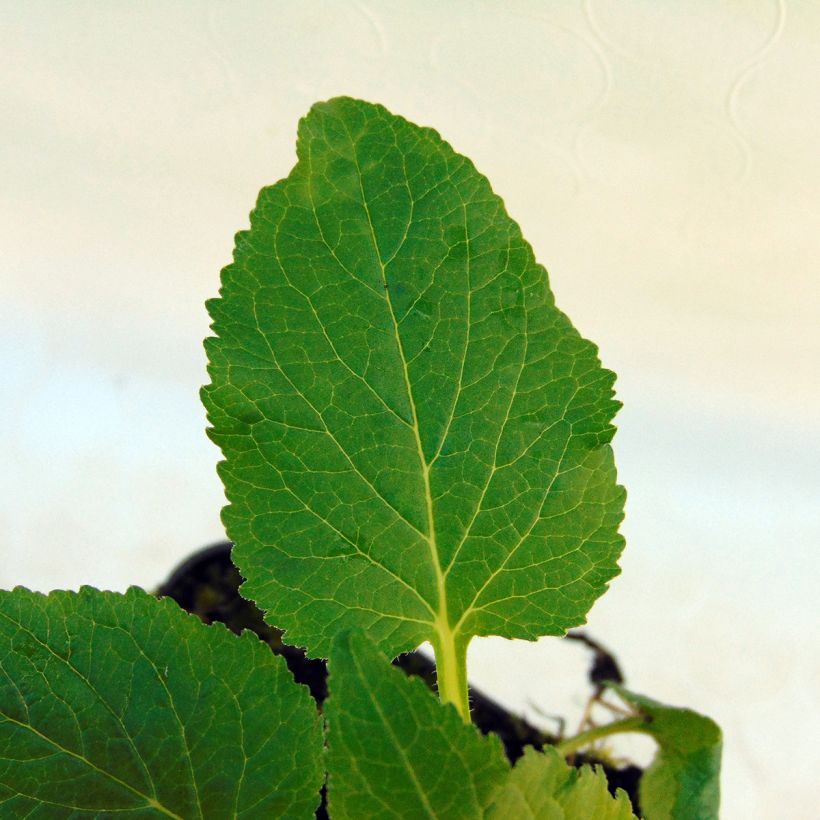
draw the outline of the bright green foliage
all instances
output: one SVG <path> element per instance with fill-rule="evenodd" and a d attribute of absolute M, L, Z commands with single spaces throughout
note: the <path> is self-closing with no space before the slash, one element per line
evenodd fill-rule
<path fill-rule="evenodd" d="M 657 741 L 659 749 L 651 765 L 645 770 L 640 782 L 639 795 L 641 810 L 647 820 L 717 820 L 719 815 L 720 793 L 719 781 L 722 749 L 722 733 L 717 724 L 709 718 L 687 709 L 666 706 L 646 697 L 613 685 L 612 689 L 641 713 L 647 719 L 641 731 L 651 736 Z"/>
<path fill-rule="evenodd" d="M 295 684 L 283 661 L 250 633 L 238 638 L 220 625 L 205 626 L 168 600 L 159 601 L 137 588 L 123 595 L 83 588 L 79 593 L 55 592 L 45 596 L 20 588 L 0 594 L 0 814 L 4 817 L 90 817 L 131 815 L 200 818 L 313 817 L 322 781 L 322 731 L 315 707 L 306 689 Z"/>
<path fill-rule="evenodd" d="M 554 749 L 548 748 L 542 753 L 530 748 L 518 762 L 497 794 L 486 815 L 489 820 L 587 820 L 634 820 L 630 802 L 625 792 L 619 790 L 616 799 L 610 795 L 604 773 L 586 766 L 579 769 L 568 766 Z"/>
<path fill-rule="evenodd" d="M 408 678 L 363 638 L 343 633 L 333 641 L 330 656 L 330 696 L 324 707 L 328 725 L 329 813 L 334 820 L 362 820 L 366 818 L 434 818 L 460 820 L 479 817 L 510 769 L 497 736 L 483 737 L 474 726 L 464 724 L 453 707 L 439 703 L 419 678 Z"/>
<path fill-rule="evenodd" d="M 242 592 L 265 608 L 269 620 L 314 655 L 327 655 L 335 633 L 361 628 L 390 656 L 432 640 L 442 679 L 460 678 L 456 687 L 466 694 L 462 660 L 471 636 L 493 634 L 530 640 L 579 624 L 617 570 L 623 501 L 609 444 L 614 432 L 613 374 L 601 368 L 594 345 L 581 337 L 555 305 L 545 272 L 484 176 L 429 128 L 420 128 L 376 105 L 341 97 L 315 106 L 300 124 L 296 165 L 287 178 L 261 192 L 249 230 L 237 236 L 234 262 L 223 271 L 221 297 L 208 303 L 216 337 L 207 341 L 212 384 L 203 390 L 213 439 L 226 454 L 220 470 L 229 502 L 223 517 L 245 585 Z"/>

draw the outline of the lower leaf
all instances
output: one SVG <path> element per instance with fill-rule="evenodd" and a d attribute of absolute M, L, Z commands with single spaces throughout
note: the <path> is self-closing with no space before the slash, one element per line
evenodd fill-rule
<path fill-rule="evenodd" d="M 628 797 L 622 791 L 617 798 L 610 797 L 603 772 L 568 767 L 553 749 L 544 754 L 531 750 L 511 771 L 497 736 L 482 736 L 474 726 L 463 723 L 453 705 L 442 705 L 418 678 L 407 678 L 362 636 L 345 632 L 333 641 L 330 659 L 330 696 L 324 707 L 328 725 L 328 795 L 330 814 L 334 820 L 373 818 L 468 818 L 574 820 L 628 820 L 633 817 Z"/>
<path fill-rule="evenodd" d="M 541 753 L 531 747 L 518 762 L 497 794 L 486 814 L 488 820 L 580 820 L 635 820 L 627 793 L 621 789 L 615 798 L 609 793 L 606 778 L 602 770 L 585 766 L 579 769 L 567 765 L 555 749 L 547 748 Z"/>
<path fill-rule="evenodd" d="M 309 819 L 317 808 L 323 775 L 321 723 L 307 689 L 294 683 L 285 664 L 252 634 L 236 637 L 221 625 L 206 626 L 168 600 L 158 600 L 135 587 L 123 595 L 84 588 L 78 593 L 54 592 L 46 596 L 20 588 L 0 594 L 0 816 L 97 817 L 114 812 L 182 818 L 284 817 Z"/>

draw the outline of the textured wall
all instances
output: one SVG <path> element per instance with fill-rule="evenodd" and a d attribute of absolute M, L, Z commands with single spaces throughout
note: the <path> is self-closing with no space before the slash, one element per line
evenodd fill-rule
<path fill-rule="evenodd" d="M 591 629 L 619 651 L 634 689 L 703 709 L 721 721 L 726 733 L 725 818 L 817 817 L 820 651 L 816 634 L 820 522 L 819 151 L 820 6 L 808 0 L 450 3 L 351 2 L 0 3 L 0 262 L 1 584 L 50 587 L 152 585 L 192 548 L 220 537 L 221 494 L 196 392 L 204 377 L 205 300 L 261 186 L 285 174 L 292 164 L 296 121 L 314 100 L 344 93 L 377 100 L 421 123 L 433 125 L 488 174 L 549 270 L 558 301 L 618 373 L 623 409 L 616 447 L 629 498 L 623 575 L 591 614 Z M 553 640 L 527 645 L 478 641 L 472 655 L 478 681 L 530 714 L 580 710 L 584 655 Z"/>

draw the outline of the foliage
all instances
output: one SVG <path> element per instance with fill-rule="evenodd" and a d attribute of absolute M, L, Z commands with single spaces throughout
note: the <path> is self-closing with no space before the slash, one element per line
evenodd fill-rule
<path fill-rule="evenodd" d="M 160 601 L 135 587 L 123 595 L 84 588 L 78 593 L 54 592 L 45 596 L 20 588 L 0 595 L 0 814 L 7 817 L 99 816 L 103 811 L 185 818 L 312 817 L 323 778 L 321 723 L 306 688 L 295 685 L 283 661 L 250 633 L 239 638 L 219 624 L 208 627 L 167 599 Z"/>
<path fill-rule="evenodd" d="M 651 736 L 658 743 L 659 751 L 652 763 L 643 774 L 640 785 L 640 804 L 648 818 L 656 817 L 674 820 L 687 820 L 694 817 L 704 820 L 717 820 L 720 800 L 719 779 L 722 750 L 722 732 L 714 721 L 689 709 L 669 707 L 647 697 L 629 691 L 620 686 L 611 686 L 625 701 L 635 707 L 644 720 L 640 731 Z"/>
<path fill-rule="evenodd" d="M 568 766 L 557 752 L 548 748 L 542 753 L 529 749 L 512 771 L 505 784 L 498 790 L 486 814 L 487 820 L 506 820 L 513 817 L 522 820 L 587 820 L 592 817 L 598 820 L 630 820 L 634 817 L 629 800 L 624 792 L 619 790 L 614 798 L 608 792 L 606 778 L 602 771 L 585 766 L 578 769 Z"/>
<path fill-rule="evenodd" d="M 326 772 L 332 817 L 628 818 L 633 815 L 626 794 L 609 795 L 604 772 L 568 766 L 558 750 L 530 751 L 511 769 L 496 737 L 482 737 L 470 723 L 466 662 L 468 641 L 483 634 L 534 640 L 578 625 L 618 571 L 624 492 L 617 484 L 611 447 L 614 377 L 555 305 L 545 272 L 484 176 L 437 135 L 370 103 L 342 98 L 316 105 L 298 127 L 297 164 L 287 178 L 261 192 L 249 230 L 238 234 L 234 262 L 223 271 L 220 297 L 208 303 L 216 337 L 206 340 L 211 383 L 202 390 L 212 437 L 226 456 L 219 468 L 229 503 L 223 515 L 245 582 L 242 593 L 265 609 L 267 620 L 315 657 L 330 657 L 330 698 L 321 716 L 306 692 L 256 638 L 208 626 L 145 593 L 0 593 L 0 807 L 12 816 L 77 817 L 123 813 L 180 817 L 310 817 Z M 641 714 L 630 724 L 655 735 L 662 748 L 642 784 L 641 804 L 648 819 L 716 816 L 720 735 L 710 720 L 618 690 Z M 429 640 L 436 654 L 440 703 L 420 684 L 389 668 L 388 660 Z"/>
<path fill-rule="evenodd" d="M 296 165 L 289 177 L 261 192 L 249 231 L 238 235 L 234 263 L 223 270 L 221 298 L 208 303 L 217 338 L 207 340 L 212 384 L 203 391 L 213 438 L 227 456 L 220 469 L 230 503 L 223 516 L 239 569 L 248 580 L 242 592 L 268 612 L 269 620 L 314 655 L 326 655 L 334 633 L 360 628 L 391 657 L 429 640 L 435 648 L 442 694 L 467 717 L 465 661 L 468 641 L 476 634 L 532 639 L 577 625 L 617 571 L 624 493 L 617 485 L 611 448 L 614 374 L 601 368 L 594 346 L 582 338 L 554 304 L 545 273 L 484 176 L 431 130 L 418 127 L 376 105 L 340 98 L 314 107 L 300 125 Z"/>
<path fill-rule="evenodd" d="M 511 771 L 497 737 L 482 737 L 473 726 L 464 725 L 452 707 L 440 705 L 418 678 L 408 678 L 399 670 L 391 669 L 366 638 L 345 633 L 335 640 L 331 650 L 331 696 L 327 704 L 330 812 L 333 818 L 394 817 L 464 818 L 471 817 L 565 820 L 633 820 L 629 799 L 622 790 L 615 799 L 609 794 L 603 773 L 586 766 L 579 770 L 569 767 L 555 751 L 529 751 Z"/>

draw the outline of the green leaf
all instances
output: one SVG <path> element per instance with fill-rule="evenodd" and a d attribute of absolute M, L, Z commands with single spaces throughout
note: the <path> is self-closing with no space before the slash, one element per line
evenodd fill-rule
<path fill-rule="evenodd" d="M 720 793 L 720 772 L 722 749 L 722 734 L 718 725 L 709 718 L 687 709 L 667 706 L 642 695 L 635 694 L 617 685 L 609 685 L 623 700 L 635 707 L 646 720 L 640 731 L 650 735 L 657 741 L 659 749 L 652 763 L 643 773 L 639 788 L 639 799 L 642 813 L 647 820 L 716 820 L 719 815 Z"/>
<path fill-rule="evenodd" d="M 541 753 L 530 749 L 511 771 L 497 735 L 482 736 L 473 726 L 464 724 L 451 706 L 440 704 L 419 678 L 405 676 L 362 636 L 344 632 L 332 642 L 330 661 L 329 697 L 324 708 L 328 727 L 328 796 L 330 813 L 334 820 L 393 817 L 472 818 L 538 820 L 634 820 L 628 796 L 621 790 L 615 799 L 609 794 L 604 773 L 585 766 L 579 770 L 568 766 L 553 748 Z"/>
<path fill-rule="evenodd" d="M 479 818 L 493 794 L 510 770 L 499 739 L 494 735 L 482 736 L 474 726 L 464 724 L 453 707 L 441 704 L 419 678 L 406 676 L 364 639 L 344 632 L 333 641 L 329 666 L 329 697 L 324 707 L 328 728 L 328 806 L 333 820 L 360 820 L 364 818 Z"/>
<path fill-rule="evenodd" d="M 602 770 L 584 766 L 579 769 L 568 766 L 555 750 L 548 747 L 542 753 L 530 748 L 518 762 L 486 813 L 488 820 L 573 820 L 634 820 L 629 798 L 623 790 L 618 790 L 617 797 L 612 797 L 608 791 L 606 777 Z"/>
<path fill-rule="evenodd" d="M 306 689 L 294 683 L 284 663 L 250 632 L 239 638 L 220 625 L 206 626 L 167 599 L 160 601 L 136 588 L 123 595 L 84 588 L 79 593 L 55 592 L 45 596 L 21 588 L 0 594 L 0 815 L 11 817 L 98 817 L 130 812 L 136 815 L 188 818 L 278 817 L 311 818 L 318 803 L 322 776 L 322 730 L 315 706 Z"/>
<path fill-rule="evenodd" d="M 430 639 L 436 651 L 443 697 L 466 709 L 464 662 L 468 640 L 476 634 L 535 639 L 579 624 L 617 570 L 624 492 L 617 484 L 611 449 L 614 375 L 600 366 L 595 346 L 581 337 L 555 305 L 546 274 L 485 177 L 430 129 L 419 127 L 377 105 L 340 97 L 314 106 L 298 128 L 297 164 L 286 179 L 261 191 L 248 231 L 238 234 L 233 263 L 222 272 L 221 298 L 208 302 L 216 338 L 207 339 L 211 384 L 202 390 L 213 438 L 226 456 L 219 468 L 229 502 L 223 516 L 245 584 L 242 592 L 267 611 L 267 619 L 313 655 L 325 655 L 339 630 L 362 629 L 391 657 Z"/>

